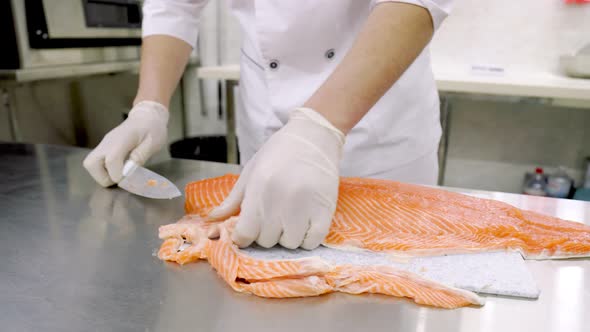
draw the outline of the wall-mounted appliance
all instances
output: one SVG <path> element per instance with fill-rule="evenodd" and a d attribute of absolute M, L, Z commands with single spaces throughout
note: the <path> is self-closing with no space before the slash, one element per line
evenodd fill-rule
<path fill-rule="evenodd" d="M 0 69 L 24 69 L 51 66 L 135 60 L 139 58 L 139 47 L 141 40 L 141 11 L 142 1 L 136 0 L 2 0 L 0 4 L 0 41 L 2 48 L 0 55 Z"/>

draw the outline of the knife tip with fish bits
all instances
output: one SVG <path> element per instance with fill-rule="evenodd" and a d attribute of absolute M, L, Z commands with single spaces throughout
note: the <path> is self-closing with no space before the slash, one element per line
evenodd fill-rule
<path fill-rule="evenodd" d="M 123 172 L 124 176 L 123 180 L 119 182 L 118 186 L 134 194 L 148 198 L 159 199 L 170 199 L 178 197 L 182 195 L 180 191 L 171 181 L 156 173 L 138 165 L 131 161 L 128 161 L 125 165 Z"/>

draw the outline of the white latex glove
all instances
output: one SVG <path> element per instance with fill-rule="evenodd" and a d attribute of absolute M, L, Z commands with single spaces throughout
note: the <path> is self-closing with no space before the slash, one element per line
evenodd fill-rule
<path fill-rule="evenodd" d="M 121 181 L 124 162 L 129 158 L 139 165 L 143 165 L 149 158 L 163 147 L 167 140 L 167 125 L 169 113 L 166 107 L 156 102 L 148 101 L 142 101 L 133 107 L 125 121 L 105 135 L 100 143 L 85 159 L 83 164 L 90 174 L 100 185 L 107 187 Z"/>
<path fill-rule="evenodd" d="M 249 246 L 254 240 L 261 246 L 269 248 L 278 243 L 287 248 L 293 249 L 299 247 L 310 250 L 319 246 L 327 234 L 335 211 L 338 193 L 339 177 L 339 163 L 345 135 L 318 113 L 310 109 L 300 108 L 293 111 L 287 124 L 272 136 L 247 164 L 230 194 L 222 204 L 210 213 L 211 218 L 223 218 L 235 214 L 241 207 L 241 215 L 232 234 L 232 240 L 240 247 Z"/>

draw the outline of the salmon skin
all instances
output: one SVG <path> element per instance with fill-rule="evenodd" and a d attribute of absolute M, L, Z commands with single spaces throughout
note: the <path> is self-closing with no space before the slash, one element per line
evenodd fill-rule
<path fill-rule="evenodd" d="M 324 245 L 343 250 L 363 250 L 392 253 L 407 256 L 494 251 L 517 251 L 529 259 L 543 259 L 590 256 L 590 227 L 580 224 L 519 209 L 500 202 L 467 196 L 442 190 L 384 180 L 341 178 L 337 209 Z M 483 305 L 483 299 L 471 292 L 447 286 L 390 266 L 336 265 L 319 257 L 308 257 L 296 259 L 268 260 L 253 258 L 233 244 L 230 236 L 238 216 L 225 220 L 211 220 L 206 217 L 209 211 L 220 204 L 230 192 L 237 179 L 238 175 L 227 175 L 190 183 L 186 188 L 185 217 L 176 223 L 159 227 L 159 237 L 164 240 L 158 254 L 159 259 L 185 264 L 205 258 L 234 290 L 266 297 L 294 297 L 313 296 L 337 291 L 354 294 L 376 293 L 413 299 L 416 303 L 444 308 L 454 308 L 471 305 Z M 214 241 L 207 238 L 209 226 L 221 225 L 220 239 Z"/>
<path fill-rule="evenodd" d="M 473 197 L 444 190 L 384 180 L 353 178 L 341 178 L 337 207 L 329 233 L 324 242 L 326 246 L 338 248 L 359 248 L 381 252 L 385 251 L 407 255 L 436 255 L 496 251 L 518 251 L 527 259 L 552 259 L 590 256 L 590 226 L 519 209 L 508 204 L 492 200 Z M 229 193 L 237 179 L 237 174 L 219 177 L 190 183 L 186 188 L 185 213 L 205 217 L 210 210 L 220 204 Z"/>
<path fill-rule="evenodd" d="M 472 292 L 443 285 L 423 278 L 415 274 L 388 266 L 333 265 L 319 257 L 309 257 L 297 259 L 273 260 L 256 259 L 249 256 L 232 243 L 230 235 L 237 219 L 233 217 L 221 223 L 212 222 L 189 215 L 177 223 L 160 227 L 160 238 L 165 239 L 158 253 L 158 257 L 163 260 L 172 261 L 182 264 L 201 259 L 207 259 L 220 275 L 235 291 L 249 293 L 268 298 L 283 298 L 313 296 L 334 292 L 341 292 L 353 294 L 374 293 L 411 298 L 417 303 L 444 308 L 454 308 L 471 305 L 483 305 L 484 300 Z M 220 224 L 220 239 L 212 240 L 207 237 L 208 229 L 214 224 Z"/>

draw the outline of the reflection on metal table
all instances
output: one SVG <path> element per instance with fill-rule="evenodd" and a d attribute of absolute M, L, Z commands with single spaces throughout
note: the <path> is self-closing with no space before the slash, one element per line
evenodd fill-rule
<path fill-rule="evenodd" d="M 0 144 L 0 322 L 4 331 L 219 331 L 310 330 L 333 331 L 519 331 L 524 329 L 539 331 L 586 331 L 590 323 L 590 260 L 528 261 L 528 265 L 542 292 L 540 298 L 534 301 L 488 296 L 485 307 L 442 310 L 419 306 L 408 300 L 381 296 L 356 296 L 337 294 L 301 299 L 269 300 L 233 292 L 206 263 L 183 266 L 162 262 L 154 255 L 161 242 L 157 237 L 158 226 L 174 221 L 183 215 L 183 199 L 160 201 L 143 199 L 118 189 L 103 189 L 96 185 L 80 165 L 88 150 L 41 145 Z M 458 190 L 469 194 L 504 201 L 520 207 L 590 224 L 590 203 L 489 192 Z M 150 167 L 182 187 L 190 181 L 240 171 L 236 165 L 180 160 L 173 160 Z"/>

